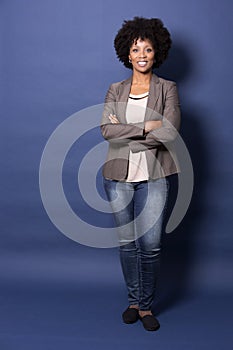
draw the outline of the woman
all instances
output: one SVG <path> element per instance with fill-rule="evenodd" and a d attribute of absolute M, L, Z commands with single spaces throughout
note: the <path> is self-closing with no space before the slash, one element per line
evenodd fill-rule
<path fill-rule="evenodd" d="M 121 265 L 128 292 L 128 299 L 129 305 L 122 315 L 123 321 L 127 323 L 133 323 L 140 319 L 145 329 L 152 331 L 156 330 L 160 327 L 159 322 L 152 313 L 151 309 L 156 288 L 161 246 L 161 233 L 164 210 L 168 192 L 168 176 L 178 172 L 172 157 L 166 148 L 166 142 L 172 142 L 176 136 L 180 123 L 180 109 L 176 83 L 160 78 L 153 73 L 153 69 L 160 66 L 166 58 L 171 45 L 171 39 L 168 31 L 160 20 L 155 18 L 148 19 L 135 16 L 133 20 L 124 21 L 122 28 L 118 32 L 114 41 L 114 45 L 118 58 L 128 68 L 132 69 L 132 76 L 128 79 L 111 85 L 106 95 L 105 104 L 101 125 L 102 135 L 109 143 L 107 160 L 103 168 L 104 187 L 113 211 L 119 238 L 119 248 Z"/>

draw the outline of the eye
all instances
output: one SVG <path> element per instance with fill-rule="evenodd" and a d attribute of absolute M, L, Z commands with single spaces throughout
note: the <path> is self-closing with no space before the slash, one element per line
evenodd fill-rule
<path fill-rule="evenodd" d="M 139 50 L 135 48 L 136 49 L 132 49 L 132 52 L 136 52 L 135 53 Z"/>
<path fill-rule="evenodd" d="M 151 48 L 147 48 L 147 52 L 149 52 L 149 53 L 153 51 Z"/>

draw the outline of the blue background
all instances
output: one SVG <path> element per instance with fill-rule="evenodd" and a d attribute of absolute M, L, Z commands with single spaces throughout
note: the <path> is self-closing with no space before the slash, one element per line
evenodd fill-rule
<path fill-rule="evenodd" d="M 232 265 L 232 178 L 233 174 L 232 159 L 232 14 L 233 6 L 231 1 L 202 0 L 194 2 L 182 0 L 106 1 L 44 0 L 40 1 L 22 0 L 2 0 L 0 4 L 1 48 L 0 62 L 1 144 L 1 217 L 0 274 L 1 282 L 0 350 L 27 349 L 140 349 L 145 346 L 160 349 L 218 349 L 227 350 L 232 348 L 232 294 L 233 290 Z M 57 126 L 69 116 L 79 110 L 103 102 L 106 91 L 111 83 L 128 77 L 131 73 L 117 61 L 113 47 L 113 40 L 124 19 L 131 19 L 136 15 L 161 18 L 172 34 L 173 46 L 168 60 L 156 73 L 161 76 L 176 81 L 179 89 L 182 109 L 182 135 L 190 152 L 195 172 L 195 186 L 193 198 L 187 215 L 175 232 L 164 237 L 165 245 L 163 256 L 162 273 L 155 311 L 159 316 L 162 328 L 156 333 L 145 332 L 140 323 L 130 326 L 122 324 L 121 313 L 127 304 L 126 293 L 118 259 L 117 249 L 97 249 L 83 246 L 67 238 L 52 225 L 44 209 L 40 196 L 38 175 L 41 155 L 48 138 Z M 72 200 L 78 202 L 80 197 L 74 192 Z M 98 143 L 100 137 L 98 133 L 95 136 Z"/>

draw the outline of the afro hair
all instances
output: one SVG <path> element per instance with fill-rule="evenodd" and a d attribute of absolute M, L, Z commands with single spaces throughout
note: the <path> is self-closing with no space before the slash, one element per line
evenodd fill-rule
<path fill-rule="evenodd" d="M 125 20 L 121 28 L 118 32 L 114 40 L 114 46 L 118 59 L 128 68 L 132 69 L 132 65 L 129 61 L 129 55 L 130 47 L 139 39 L 145 40 L 146 39 L 150 41 L 155 51 L 155 62 L 152 68 L 157 68 L 164 62 L 168 55 L 168 52 L 171 46 L 172 42 L 169 31 L 164 26 L 162 21 L 157 18 L 153 18 L 149 19 L 142 17 L 134 17 L 133 20 Z"/>

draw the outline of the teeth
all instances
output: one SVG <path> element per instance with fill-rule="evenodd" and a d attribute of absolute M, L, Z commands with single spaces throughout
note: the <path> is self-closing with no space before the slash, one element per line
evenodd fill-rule
<path fill-rule="evenodd" d="M 145 66 L 147 62 L 143 61 L 141 61 L 137 63 L 141 66 Z"/>

